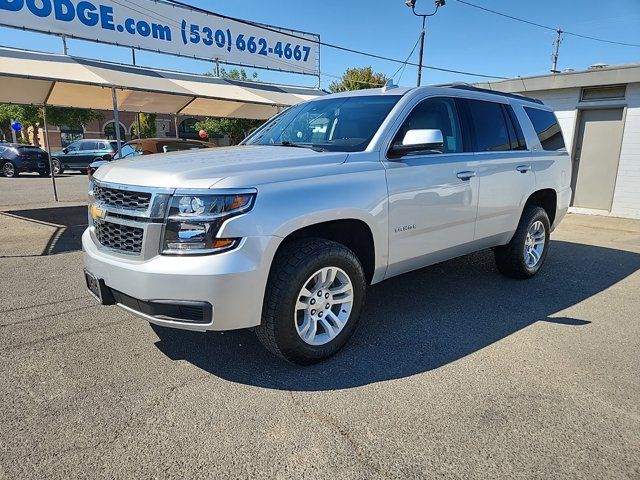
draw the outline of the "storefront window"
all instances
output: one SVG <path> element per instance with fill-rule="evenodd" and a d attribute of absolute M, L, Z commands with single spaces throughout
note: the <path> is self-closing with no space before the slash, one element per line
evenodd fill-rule
<path fill-rule="evenodd" d="M 108 122 L 104 127 L 104 134 L 107 139 L 112 140 L 116 140 L 116 134 L 115 129 L 114 122 Z M 120 124 L 120 136 L 122 141 L 126 141 L 126 135 L 124 127 Z"/>
<path fill-rule="evenodd" d="M 198 133 L 195 126 L 198 120 L 194 118 L 187 118 L 180 123 L 178 128 L 179 130 L 179 137 L 186 139 L 199 139 Z"/>
<path fill-rule="evenodd" d="M 80 128 L 73 128 L 66 126 L 60 126 L 61 138 L 61 144 L 63 148 L 68 146 L 72 143 L 84 139 L 84 131 Z"/>

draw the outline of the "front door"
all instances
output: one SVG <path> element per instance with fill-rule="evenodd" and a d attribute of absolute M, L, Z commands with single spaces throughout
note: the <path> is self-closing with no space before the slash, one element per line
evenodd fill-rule
<path fill-rule="evenodd" d="M 612 108 L 610 109 L 584 110 L 580 112 L 580 122 L 573 160 L 574 164 L 572 181 L 572 185 L 574 193 L 573 206 L 585 208 L 611 211 L 621 147 L 623 132 L 623 108 Z"/>
<path fill-rule="evenodd" d="M 440 154 L 433 151 L 413 153 L 398 159 L 385 161 L 389 196 L 389 264 L 387 276 L 391 276 L 425 266 L 448 258 L 469 252 L 469 245 L 473 241 L 478 199 L 478 178 L 473 170 L 474 154 L 464 152 L 462 132 L 455 101 L 450 98 L 429 98 L 418 104 L 408 116 L 394 139 L 394 143 L 401 143 L 407 131 L 419 129 L 436 129 L 442 132 L 444 144 Z"/>

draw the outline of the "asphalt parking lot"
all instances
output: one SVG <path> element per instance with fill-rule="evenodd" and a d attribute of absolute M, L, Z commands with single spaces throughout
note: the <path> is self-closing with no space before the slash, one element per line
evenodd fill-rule
<path fill-rule="evenodd" d="M 138 478 L 161 477 L 205 478 L 640 478 L 640 221 L 570 215 L 554 234 L 547 263 L 538 277 L 526 282 L 507 279 L 498 274 L 488 251 L 413 272 L 371 288 L 360 328 L 344 351 L 325 363 L 305 368 L 290 366 L 268 355 L 250 331 L 201 334 L 156 328 L 114 307 L 98 307 L 85 290 L 79 239 L 86 220 L 86 178 L 79 175 L 59 178 L 62 204 L 52 204 L 48 178 L 0 179 L 0 478 Z"/>

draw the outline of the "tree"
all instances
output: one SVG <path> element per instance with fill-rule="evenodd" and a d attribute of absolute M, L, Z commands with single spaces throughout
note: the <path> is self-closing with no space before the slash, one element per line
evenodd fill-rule
<path fill-rule="evenodd" d="M 262 124 L 262 120 L 234 118 L 208 118 L 195 124 L 196 130 L 204 130 L 208 136 L 215 135 L 225 135 L 229 137 L 232 144 L 236 144 L 243 140 L 251 130 L 256 128 Z M 250 77 L 244 69 L 232 69 L 228 71 L 223 68 L 220 71 L 220 77 L 233 80 L 259 82 L 257 73 L 255 71 Z M 206 75 L 212 75 L 209 71 Z"/>
<path fill-rule="evenodd" d="M 133 131 L 137 138 L 152 138 L 156 136 L 156 114 L 146 114 L 140 113 L 139 116 L 141 135 L 138 134 L 138 123 L 136 120 L 133 125 Z"/>
<path fill-rule="evenodd" d="M 19 122 L 23 125 L 23 132 L 27 131 L 31 126 L 35 128 L 36 124 L 43 125 L 42 107 L 31 105 L 18 105 L 0 104 L 0 127 L 5 136 L 8 130 L 10 120 L 13 119 Z M 57 126 L 67 126 L 73 128 L 80 128 L 93 120 L 102 118 L 102 116 L 98 111 L 87 109 L 74 109 L 62 107 L 47 107 L 47 119 L 50 124 Z"/>
<path fill-rule="evenodd" d="M 356 90 L 380 87 L 384 86 L 386 82 L 386 76 L 382 73 L 375 73 L 370 65 L 369 67 L 355 68 L 347 69 L 339 81 L 332 82 L 329 86 L 329 90 L 333 93 Z"/>
<path fill-rule="evenodd" d="M 204 120 L 196 123 L 196 129 L 205 131 L 208 136 L 217 134 L 228 136 L 232 144 L 237 144 L 245 138 L 251 130 L 259 126 L 264 122 L 261 120 L 246 119 L 234 118 L 208 118 Z"/>

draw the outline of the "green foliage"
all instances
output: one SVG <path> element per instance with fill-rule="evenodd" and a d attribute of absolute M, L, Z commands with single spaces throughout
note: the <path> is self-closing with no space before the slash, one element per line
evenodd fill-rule
<path fill-rule="evenodd" d="M 260 120 L 233 118 L 207 118 L 195 125 L 197 130 L 204 130 L 208 136 L 215 135 L 227 135 L 230 139 L 232 144 L 236 144 L 243 140 L 251 130 L 261 125 L 264 121 Z M 254 71 L 252 75 L 248 75 L 245 69 L 232 69 L 228 71 L 221 67 L 220 74 L 221 78 L 234 80 L 259 82 L 257 73 Z M 211 73 L 206 74 L 211 76 Z"/>
<path fill-rule="evenodd" d="M 37 124 L 43 125 L 42 107 L 31 105 L 20 105 L 0 104 L 0 128 L 6 137 L 11 137 L 11 132 L 9 131 L 11 118 L 23 124 L 24 131 L 27 131 L 29 127 L 33 127 Z M 101 119 L 102 115 L 96 111 L 88 109 L 75 109 L 59 107 L 47 107 L 47 119 L 50 124 L 58 126 L 64 125 L 73 128 L 80 128 L 92 120 Z"/>
<path fill-rule="evenodd" d="M 99 112 L 89 109 L 76 109 L 61 107 L 47 107 L 47 117 L 48 123 L 57 126 L 65 126 L 79 129 L 94 120 L 100 120 L 104 117 Z"/>
<path fill-rule="evenodd" d="M 156 114 L 144 114 L 139 114 L 140 122 L 141 135 L 138 134 L 138 124 L 136 120 L 133 124 L 133 129 L 134 135 L 138 138 L 152 138 L 156 137 L 157 133 L 156 128 Z"/>
<path fill-rule="evenodd" d="M 251 130 L 259 126 L 264 122 L 261 120 L 230 118 L 208 118 L 195 124 L 197 130 L 204 130 L 209 137 L 216 134 L 221 135 L 227 135 L 230 139 L 232 144 L 237 144 L 245 138 Z"/>
<path fill-rule="evenodd" d="M 234 68 L 230 70 L 226 70 L 225 68 L 220 68 L 220 78 L 243 81 L 248 81 L 259 82 L 258 76 L 257 72 L 253 72 L 250 76 L 244 68 L 238 69 Z M 214 73 L 210 72 L 206 72 L 205 75 L 210 76 L 214 76 Z"/>
<path fill-rule="evenodd" d="M 348 91 L 383 87 L 387 81 L 386 76 L 382 73 L 375 73 L 370 65 L 369 67 L 347 69 L 339 81 L 332 82 L 329 86 L 329 90 L 333 93 Z"/>

